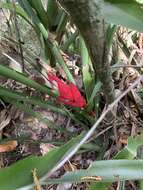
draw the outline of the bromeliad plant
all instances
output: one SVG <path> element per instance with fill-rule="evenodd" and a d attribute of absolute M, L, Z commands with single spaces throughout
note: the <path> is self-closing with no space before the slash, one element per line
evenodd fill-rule
<path fill-rule="evenodd" d="M 87 52 L 86 47 L 84 43 L 81 44 L 79 51 L 84 54 L 83 50 L 86 51 L 86 55 L 83 55 L 87 61 L 83 63 L 85 65 L 82 70 L 84 77 L 84 84 L 85 84 L 87 103 L 84 97 L 80 96 L 80 92 L 76 86 L 75 81 L 73 75 L 69 69 L 66 62 L 61 54 L 60 48 L 65 51 L 69 51 L 69 46 L 78 46 L 75 44 L 75 40 L 79 33 L 76 30 L 73 34 L 71 33 L 69 38 L 69 33 L 65 27 L 68 20 L 67 13 L 57 5 L 56 1 L 48 1 L 46 12 L 41 1 L 38 2 L 39 11 L 34 1 L 19 1 L 19 4 L 16 4 L 15 9 L 16 13 L 26 20 L 34 29 L 40 41 L 41 47 L 44 50 L 42 54 L 45 53 L 45 57 L 46 61 L 51 67 L 55 66 L 58 62 L 59 67 L 63 69 L 66 75 L 67 79 L 69 83 L 69 87 L 65 85 L 66 84 L 59 79 L 58 82 L 58 87 L 57 91 L 55 90 L 48 91 L 49 87 L 41 91 L 41 88 L 46 88 L 37 84 L 36 89 L 35 86 L 36 82 L 29 79 L 25 78 L 19 73 L 13 73 L 13 77 L 11 74 L 13 71 L 7 69 L 2 66 L 1 74 L 5 76 L 24 83 L 24 84 L 29 85 L 39 91 L 46 93 L 51 96 L 59 96 L 58 100 L 63 103 L 72 107 L 78 107 L 82 108 L 86 105 L 89 113 L 94 110 L 95 105 L 93 105 L 94 97 L 99 90 L 101 85 L 99 82 L 96 89 L 95 83 L 93 78 L 94 73 L 92 77 L 90 70 L 92 64 L 88 61 L 89 56 Z M 93 123 L 94 118 L 90 118 L 89 114 L 86 113 L 86 109 L 81 109 L 77 117 L 71 114 L 70 115 L 76 120 L 81 120 L 81 122 L 86 119 L 87 120 L 86 125 Z M 13 11 L 14 8 L 12 3 L 3 3 L 2 7 L 9 9 Z M 55 40 L 51 39 L 51 34 L 53 34 L 53 29 L 56 27 L 54 34 L 56 36 Z M 62 43 L 62 37 L 69 39 L 66 42 Z M 51 76 L 49 72 L 46 77 Z M 4 69 L 7 72 L 3 72 Z M 56 80 L 59 78 L 55 78 Z"/>
<path fill-rule="evenodd" d="M 62 103 L 75 107 L 84 108 L 86 105 L 86 100 L 83 98 L 78 89 L 73 83 L 71 83 L 68 85 L 63 81 L 53 74 L 54 73 L 49 72 L 48 75 L 48 80 L 53 84 L 51 85 L 55 85 L 54 83 L 56 82 L 57 87 L 58 86 L 59 97 L 58 95 L 58 100 Z"/>
<path fill-rule="evenodd" d="M 95 122 L 95 111 L 97 118 L 99 109 L 99 97 L 96 93 L 102 90 L 104 96 L 107 104 L 110 104 L 115 98 L 114 87 L 110 70 L 110 65 L 109 54 L 112 43 L 113 35 L 115 31 L 115 25 L 119 24 L 139 31 L 143 31 L 143 23 L 142 25 L 143 15 L 141 5 L 135 1 L 131 0 L 102 0 L 98 1 L 94 0 L 59 0 L 64 9 L 60 7 L 55 0 L 48 0 L 46 9 L 41 0 L 19 0 L 15 7 L 12 2 L 1 3 L 0 7 L 15 11 L 17 15 L 22 17 L 28 24 L 30 24 L 36 33 L 42 49 L 46 62 L 52 67 L 56 68 L 57 65 L 64 70 L 66 77 L 66 82 L 51 72 L 48 72 L 46 78 L 50 81 L 51 87 L 42 85 L 27 77 L 27 73 L 21 74 L 6 67 L 0 65 L 0 75 L 10 78 L 48 95 L 56 100 L 54 104 L 49 101 L 45 101 L 38 97 L 34 98 L 2 87 L 0 87 L 0 97 L 26 111 L 27 110 L 22 108 L 28 104 L 37 105 L 44 108 L 48 108 L 55 112 L 71 117 L 76 122 L 84 127 L 89 126 Z M 36 167 L 40 178 L 48 172 L 51 173 L 53 167 L 62 162 L 62 158 L 73 150 L 76 144 L 83 142 L 81 136 L 66 144 L 60 148 L 56 148 L 43 158 L 29 158 L 8 168 L 0 170 L 0 186 L 5 190 L 9 189 L 14 190 L 32 183 L 30 171 Z M 97 162 L 88 169 L 84 171 L 77 172 L 77 179 L 74 178 L 75 172 L 68 175 L 59 180 L 50 183 L 68 182 L 72 181 L 76 182 L 87 181 L 94 179 L 94 181 L 112 182 L 118 180 L 134 179 L 134 176 L 129 174 L 140 168 L 136 174 L 139 176 L 135 179 L 141 179 L 142 165 L 142 161 L 127 161 L 124 164 L 123 161 L 111 161 Z M 68 67 L 61 53 L 63 51 L 68 52 L 76 48 L 81 57 L 82 61 L 81 67 L 84 90 L 84 96 L 78 89 L 72 73 Z M 74 32 L 69 34 L 68 30 L 66 26 L 70 23 L 69 13 L 77 28 Z M 114 177 L 111 171 L 109 176 L 103 169 L 107 170 L 113 166 L 113 170 L 118 168 L 120 175 L 118 179 Z M 107 189 L 110 184 L 97 184 L 92 185 L 90 189 Z M 125 149 L 118 159 L 132 159 L 137 155 L 125 157 L 124 151 L 129 151 Z M 17 175 L 8 177 L 15 171 Z M 47 162 L 53 163 L 46 168 Z M 126 170 L 126 175 L 124 173 L 123 166 Z M 68 111 L 69 105 L 72 112 Z M 14 180 L 19 177 L 19 181 Z M 7 180 L 11 180 L 10 184 Z M 30 189 L 31 187 L 23 188 Z M 88 177 L 86 171 L 89 173 Z M 24 179 L 22 175 L 26 176 Z"/>

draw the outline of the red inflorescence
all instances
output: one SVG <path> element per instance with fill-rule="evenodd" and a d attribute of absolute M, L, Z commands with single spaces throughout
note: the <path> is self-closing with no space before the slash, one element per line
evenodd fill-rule
<path fill-rule="evenodd" d="M 84 98 L 81 94 L 77 87 L 72 83 L 69 84 L 69 85 L 64 82 L 64 81 L 60 79 L 55 75 L 51 72 L 49 72 L 48 75 L 48 79 L 51 83 L 56 82 L 58 87 L 59 95 L 58 100 L 63 103 L 71 106 L 78 107 L 82 108 L 86 106 L 86 102 Z"/>

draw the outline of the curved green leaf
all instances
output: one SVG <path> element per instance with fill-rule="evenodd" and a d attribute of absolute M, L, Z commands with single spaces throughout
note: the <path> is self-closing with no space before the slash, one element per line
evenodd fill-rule
<path fill-rule="evenodd" d="M 49 20 L 50 26 L 50 30 L 51 28 L 51 27 L 55 25 L 57 23 L 55 23 L 57 16 L 59 13 L 58 5 L 57 5 L 56 1 L 50 0 L 48 0 L 47 7 L 47 15 Z"/>
<path fill-rule="evenodd" d="M 98 189 L 103 190 L 107 190 L 110 186 L 112 184 L 108 183 L 101 183 L 103 182 L 98 183 L 94 182 L 96 183 L 92 183 L 89 189 L 90 190 L 100 190 Z"/>
<path fill-rule="evenodd" d="M 2 65 L 0 65 L 0 75 L 1 75 L 8 78 L 12 79 L 26 85 L 35 89 L 41 92 L 46 93 L 53 96 L 57 96 L 57 95 L 56 91 L 54 91 L 47 87 L 43 85 L 43 86 L 31 79 L 30 79 L 26 76 L 25 76 L 18 72 Z"/>
<path fill-rule="evenodd" d="M 26 186 L 33 183 L 32 174 L 32 170 L 35 169 L 37 170 L 37 175 L 40 177 L 44 176 L 44 175 L 52 169 L 67 152 L 70 148 L 80 141 L 82 135 L 79 136 L 73 139 L 60 148 L 55 148 L 52 150 L 46 155 L 42 157 L 40 157 L 32 156 L 20 161 L 19 161 L 11 166 L 10 166 L 6 168 L 1 168 L 0 171 L 0 189 L 3 190 L 15 190 L 24 186 Z"/>
<path fill-rule="evenodd" d="M 80 41 L 79 39 L 80 47 L 80 53 L 82 61 L 82 75 L 84 87 L 87 100 L 89 101 L 90 97 L 91 97 L 91 93 L 93 88 L 93 82 L 94 84 L 93 77 L 91 76 L 90 69 L 91 71 L 90 66 L 90 61 L 91 63 L 90 57 L 88 53 L 88 51 L 86 47 L 85 43 L 82 37 L 80 35 Z M 93 105 L 93 102 L 92 103 Z"/>
<path fill-rule="evenodd" d="M 70 182 L 74 183 L 86 181 L 105 182 L 111 182 L 129 180 L 139 180 L 143 179 L 143 160 L 108 160 L 104 161 L 97 161 L 92 164 L 88 169 L 84 170 L 79 170 L 65 174 L 61 179 L 49 180 L 49 183 L 61 183 Z"/>
<path fill-rule="evenodd" d="M 65 110 L 58 107 L 52 104 L 51 102 L 47 101 L 43 101 L 43 100 L 39 98 L 33 97 L 28 96 L 22 93 L 16 92 L 0 86 L 0 97 L 4 98 L 7 102 L 11 102 L 11 99 L 13 102 L 13 100 L 17 102 L 21 102 L 21 101 L 25 103 L 25 104 L 29 104 L 38 106 L 45 109 L 49 109 L 54 112 L 67 116 L 74 120 L 76 122 L 80 124 L 81 126 L 86 127 L 85 124 L 80 121 L 74 114 L 70 112 L 65 109 Z M 7 98 L 9 99 L 6 99 Z"/>
<path fill-rule="evenodd" d="M 133 0 L 104 0 L 105 3 L 104 4 L 103 13 L 105 17 L 105 21 L 106 20 L 111 23 L 118 25 L 121 25 L 131 29 L 138 30 L 136 31 L 142 32 L 143 30 L 143 12 L 142 8 L 140 4 Z"/>
<path fill-rule="evenodd" d="M 41 21 L 41 22 L 44 26 L 46 29 L 48 27 L 49 23 L 48 17 L 46 12 L 44 8 L 41 0 L 35 0 L 37 1 L 33 0 L 28 0 L 28 1 L 32 7 L 33 8 L 34 8 L 38 16 Z"/>
<path fill-rule="evenodd" d="M 129 137 L 128 139 L 128 143 L 126 147 L 117 154 L 114 158 L 115 159 L 130 159 L 128 160 L 134 159 L 137 155 L 137 151 L 139 146 L 143 145 L 143 136 L 141 135 L 139 136 L 135 137 L 137 138 Z M 99 183 L 95 183 L 91 184 L 90 190 L 94 190 L 92 189 L 96 190 L 100 189 L 101 190 L 107 190 L 108 188 L 111 184 L 112 183 L 105 183 L 101 182 Z"/>
<path fill-rule="evenodd" d="M 37 97 L 31 97 L 23 93 L 12 91 L 14 90 L 10 90 L 4 87 L 1 87 L 0 85 L 0 97 L 5 98 L 7 102 L 10 102 L 10 100 L 15 100 L 17 102 L 21 102 L 21 101 L 25 103 L 25 104 L 29 104 L 41 107 L 46 109 L 50 109 L 51 111 L 59 113 L 63 115 L 68 115 L 65 111 L 55 106 L 50 103 L 48 102 L 50 101 L 45 101 L 39 98 L 40 97 L 35 98 Z M 7 97 L 8 99 L 8 100 L 6 99 Z"/>
<path fill-rule="evenodd" d="M 139 146 L 143 145 L 143 136 L 141 135 L 137 136 L 136 138 L 130 137 L 128 139 L 128 143 L 126 147 L 117 154 L 114 158 L 115 159 L 134 159 L 137 155 L 137 150 Z"/>

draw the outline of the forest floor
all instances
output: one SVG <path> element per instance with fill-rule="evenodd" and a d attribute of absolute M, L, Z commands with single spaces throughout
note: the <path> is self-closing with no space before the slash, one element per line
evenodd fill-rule
<path fill-rule="evenodd" d="M 33 110 L 52 122 L 47 124 L 44 122 L 39 120 L 31 115 L 30 113 L 22 111 L 13 104 L 8 103 L 2 98 L 0 98 L 0 142 L 3 142 L 0 145 L 0 168 L 8 166 L 30 155 L 45 155 L 50 150 L 56 146 L 60 146 L 76 135 L 83 131 L 82 127 L 74 122 L 69 118 L 53 112 L 49 110 L 33 106 Z M 143 129 L 143 100 L 141 96 L 142 84 L 140 84 L 123 98 L 118 105 L 118 110 L 115 123 L 116 125 L 116 129 L 106 123 L 104 120 L 101 125 L 97 130 L 98 138 L 92 140 L 88 147 L 84 147 L 66 164 L 59 171 L 55 172 L 54 177 L 58 177 L 69 171 L 72 171 L 80 168 L 84 169 L 90 166 L 93 161 L 103 159 L 105 160 L 112 159 L 115 154 L 127 144 L 129 137 L 135 137 L 142 133 Z M 141 48 L 143 48 L 143 37 L 141 34 L 135 43 L 130 36 L 129 38 L 130 33 L 125 32 L 122 38 L 128 45 L 132 52 L 136 51 L 136 58 L 133 52 L 129 59 L 120 51 L 124 65 L 112 66 L 116 71 L 113 72 L 113 77 L 116 89 L 120 91 L 125 91 L 142 73 L 142 68 L 143 52 Z M 21 72 L 20 57 L 15 47 L 5 39 L 2 36 L 0 43 L 0 64 L 10 67 Z M 4 87 L 31 95 L 36 96 L 37 92 L 13 80 L 5 78 L 1 76 L 0 79 L 0 85 Z M 83 183 L 79 185 L 74 184 L 70 184 L 42 187 L 47 190 L 75 190 L 73 189 L 84 190 L 88 187 L 89 183 Z M 39 82 L 44 82 L 39 73 L 37 77 L 37 71 L 33 68 L 26 65 L 27 69 L 31 74 L 31 78 Z M 128 181 L 126 184 L 126 190 L 137 190 L 138 188 L 135 182 Z M 80 75 L 77 80 L 78 86 L 82 86 Z M 72 60 L 74 55 L 67 55 L 68 59 Z M 76 59 L 74 60 L 77 70 L 79 65 Z M 111 189 L 112 190 L 117 188 L 116 182 Z M 132 65 L 132 62 L 136 59 L 136 65 Z M 34 52 L 38 45 L 38 43 L 34 46 Z M 105 105 L 103 101 L 101 105 Z M 33 39 L 31 43 L 33 43 Z"/>

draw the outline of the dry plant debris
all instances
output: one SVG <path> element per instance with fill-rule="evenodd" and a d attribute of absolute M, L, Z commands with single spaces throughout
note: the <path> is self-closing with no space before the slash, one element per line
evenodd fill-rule
<path fill-rule="evenodd" d="M 43 118 L 47 118 L 50 122 L 48 124 L 41 121 L 20 111 L 14 105 L 6 105 L 2 99 L 0 102 L 1 111 L 0 109 L 0 138 L 12 138 L 15 140 L 10 140 L 4 143 L 0 144 L 0 153 L 4 153 L 0 161 L 0 167 L 8 166 L 20 159 L 34 154 L 37 155 L 46 155 L 50 150 L 67 141 L 73 136 L 81 132 L 82 128 L 65 116 L 61 116 L 60 114 L 56 114 L 49 110 L 34 107 L 33 110 L 41 114 Z M 98 134 L 93 135 L 89 141 L 93 143 L 94 146 L 98 146 L 96 150 L 85 149 L 83 152 L 76 155 L 69 161 L 69 158 L 62 168 L 56 171 L 53 176 L 58 177 L 68 172 L 81 168 L 87 168 L 92 162 L 98 158 L 111 159 L 122 147 L 126 146 L 128 137 L 130 136 L 134 137 L 142 132 L 143 122 L 142 115 L 143 117 L 143 100 L 139 95 L 138 91 L 142 88 L 142 83 L 140 83 L 122 98 L 119 102 L 115 125 L 117 129 L 116 134 L 116 140 L 111 129 L 112 127 L 103 122 L 97 132 Z M 120 52 L 119 52 L 122 63 L 123 64 L 112 67 L 117 70 L 113 74 L 117 90 L 122 93 L 134 83 L 134 81 L 142 75 L 143 45 L 143 34 L 137 34 L 137 41 L 133 40 L 134 31 L 132 32 L 128 31 L 121 27 L 118 32 L 120 39 L 117 43 L 121 43 L 121 39 L 125 42 L 130 52 L 129 58 L 120 47 Z M 46 65 L 42 59 L 38 57 L 37 61 L 42 68 L 42 73 L 45 76 L 37 74 L 37 70 L 26 65 L 25 68 L 29 71 L 31 79 L 33 79 L 41 84 L 50 84 L 46 77 L 49 70 L 61 77 L 62 75 L 62 80 L 67 80 L 65 73 L 61 67 L 56 74 L 56 69 L 52 69 Z M 6 40 L 1 42 L 1 48 L 2 52 L 0 56 L 0 63 L 7 65 L 16 70 L 14 62 L 7 57 L 9 56 L 14 59 L 16 63 L 20 63 L 20 59 L 19 54 L 14 47 L 9 44 Z M 81 64 L 80 57 L 66 53 L 61 51 L 63 57 L 67 64 L 73 72 L 76 79 L 77 85 L 82 92 L 83 84 L 81 80 L 80 65 Z M 68 184 L 43 187 L 40 186 L 36 170 L 32 170 L 33 180 L 36 186 L 35 190 L 49 189 L 50 190 L 85 190 L 89 184 L 82 183 L 79 185 L 68 183 Z M 34 89 L 28 89 L 26 86 L 12 80 L 0 77 L 0 82 L 1 86 L 9 87 L 9 88 L 35 96 L 38 94 Z M 136 184 L 128 181 L 127 188 L 136 190 Z M 101 180 L 100 176 L 92 176 L 92 180 L 100 181 Z M 115 183 L 111 189 L 113 190 L 118 188 L 119 184 Z M 43 99 L 48 100 L 49 96 L 43 95 Z M 94 140 L 94 138 L 99 135 L 101 139 Z M 51 123 L 57 124 L 55 129 L 51 124 Z M 115 143 L 117 139 L 118 149 Z M 11 154 L 11 151 L 16 154 L 15 155 Z M 82 180 L 88 179 L 88 175 L 87 177 Z M 17 69 L 20 71 L 21 67 Z"/>

